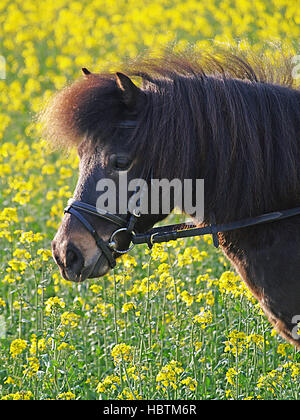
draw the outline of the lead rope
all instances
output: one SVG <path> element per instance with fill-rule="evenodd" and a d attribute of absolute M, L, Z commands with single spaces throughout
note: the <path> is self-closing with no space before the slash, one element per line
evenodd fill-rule
<path fill-rule="evenodd" d="M 137 234 L 133 236 L 132 241 L 135 244 L 141 244 L 146 243 L 151 248 L 156 243 L 161 243 L 188 237 L 202 236 L 210 233 L 213 237 L 215 246 L 219 246 L 218 233 L 221 233 L 244 228 L 285 219 L 295 216 L 300 215 L 300 207 L 297 208 L 264 214 L 256 217 L 244 219 L 239 221 L 222 224 L 214 224 L 203 227 L 198 227 L 192 224 L 178 224 L 155 228 L 143 234 Z"/>

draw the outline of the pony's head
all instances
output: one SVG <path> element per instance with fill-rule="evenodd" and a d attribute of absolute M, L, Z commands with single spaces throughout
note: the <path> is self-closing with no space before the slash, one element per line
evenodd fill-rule
<path fill-rule="evenodd" d="M 249 60 L 243 55 L 224 50 L 215 55 L 167 54 L 161 58 L 138 61 L 127 67 L 126 74 L 93 74 L 83 68 L 83 77 L 57 94 L 43 114 L 48 138 L 59 144 L 76 146 L 80 160 L 79 177 L 73 198 L 75 202 L 85 203 L 101 211 L 106 203 L 102 200 L 107 192 L 100 181 L 105 180 L 114 186 L 110 192 L 116 200 L 109 212 L 127 221 L 134 208 L 130 208 L 130 194 L 124 196 L 124 191 L 134 193 L 128 186 L 134 179 L 144 179 L 149 186 L 151 178 L 168 180 L 205 179 L 205 213 L 203 223 L 209 223 L 212 214 L 218 223 L 223 223 L 298 205 L 295 197 L 299 197 L 299 164 L 296 126 L 293 121 L 298 119 L 299 92 L 293 89 L 290 67 L 291 59 L 283 57 L 283 67 L 276 71 L 266 58 L 250 55 Z M 110 244 L 114 259 L 129 247 L 131 237 L 125 229 L 114 235 L 118 227 L 111 218 L 96 217 L 94 213 L 74 208 L 67 212 L 53 241 L 53 256 L 65 278 L 76 281 L 103 275 L 112 267 L 99 243 Z M 136 221 L 134 230 L 143 233 L 170 213 L 162 208 L 165 197 L 159 196 L 157 211 L 144 212 Z M 139 77 L 143 82 L 141 89 L 129 77 Z M 170 212 L 175 203 L 170 195 Z M 78 211 L 88 223 L 78 216 Z"/>
<path fill-rule="evenodd" d="M 64 278 L 73 281 L 82 281 L 87 278 L 103 276 L 111 267 L 110 258 L 105 257 L 105 249 L 110 253 L 113 260 L 117 258 L 129 247 L 131 235 L 125 228 L 114 234 L 120 226 L 110 219 L 97 217 L 96 210 L 100 211 L 110 209 L 110 213 L 117 216 L 126 226 L 132 213 L 139 216 L 138 212 L 129 201 L 135 191 L 127 191 L 131 181 L 140 180 L 150 184 L 152 167 L 140 150 L 136 139 L 142 135 L 145 111 L 147 107 L 147 95 L 145 91 L 136 86 L 130 78 L 122 73 L 111 75 L 98 75 L 90 73 L 87 69 L 83 69 L 83 78 L 56 95 L 45 112 L 49 136 L 61 142 L 77 146 L 80 161 L 78 182 L 72 200 L 94 207 L 95 212 L 84 211 L 66 212 L 52 243 L 53 256 Z M 155 215 L 146 214 L 135 218 L 134 228 L 135 232 L 143 232 L 165 217 L 159 210 Z M 96 244 L 95 235 L 106 244 L 108 244 L 113 235 L 114 248 L 106 245 L 104 250 Z M 86 227 L 88 223 L 96 232 L 92 234 Z M 80 221 L 84 216 L 85 222 Z M 141 190 L 141 185 L 136 188 Z"/>

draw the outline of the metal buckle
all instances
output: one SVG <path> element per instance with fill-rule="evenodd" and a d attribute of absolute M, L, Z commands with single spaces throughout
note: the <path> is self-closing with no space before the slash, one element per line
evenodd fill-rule
<path fill-rule="evenodd" d="M 113 232 L 110 238 L 108 245 L 112 250 L 118 253 L 123 254 L 124 254 L 130 251 L 135 245 L 134 242 L 128 249 L 124 250 L 118 250 L 116 246 L 116 242 L 113 240 L 117 233 L 124 231 L 128 232 L 128 229 L 124 227 L 125 228 L 120 228 Z M 135 232 L 133 231 L 132 230 L 131 235 L 135 235 Z"/>
<path fill-rule="evenodd" d="M 132 213 L 136 218 L 142 217 L 141 216 L 141 212 L 135 208 Z"/>

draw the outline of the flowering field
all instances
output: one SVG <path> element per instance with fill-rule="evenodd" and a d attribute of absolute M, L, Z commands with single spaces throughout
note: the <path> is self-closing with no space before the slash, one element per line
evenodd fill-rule
<path fill-rule="evenodd" d="M 6 78 L 0 81 L 0 357 L 0 399 L 296 399 L 300 398 L 300 355 L 274 332 L 254 299 L 221 253 L 213 248 L 210 237 L 156 245 L 151 252 L 140 246 L 123 258 L 115 270 L 103 278 L 78 285 L 63 281 L 51 257 L 50 243 L 61 219 L 65 203 L 71 196 L 76 182 L 78 161 L 76 156 L 51 151 L 40 137 L 34 117 L 52 93 L 80 75 L 80 68 L 85 66 L 94 71 L 101 71 L 105 66 L 118 71 L 118 64 L 123 58 L 132 57 L 148 48 L 159 50 L 164 44 L 176 42 L 179 48 L 192 41 L 200 46 L 210 45 L 210 40 L 234 43 L 236 39 L 247 39 L 254 49 L 261 49 L 266 40 L 285 40 L 292 49 L 300 35 L 300 9 L 298 1 L 280 0 L 228 0 L 200 1 L 157 0 L 131 1 L 94 0 L 41 2 L 30 0 L 0 0 L 0 53 L 6 60 Z"/>

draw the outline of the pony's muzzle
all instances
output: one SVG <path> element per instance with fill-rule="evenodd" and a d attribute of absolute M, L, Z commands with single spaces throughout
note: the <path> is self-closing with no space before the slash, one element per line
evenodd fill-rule
<path fill-rule="evenodd" d="M 52 242 L 52 254 L 55 261 L 59 267 L 62 275 L 65 279 L 74 281 L 78 281 L 83 269 L 84 265 L 84 258 L 80 250 L 76 246 L 69 242 L 66 246 L 62 246 L 62 244 L 58 245 L 54 239 Z"/>
<path fill-rule="evenodd" d="M 70 244 L 69 244 L 66 251 L 66 268 L 71 271 L 78 275 L 81 273 L 84 264 L 84 260 L 82 254 L 74 245 Z"/>

